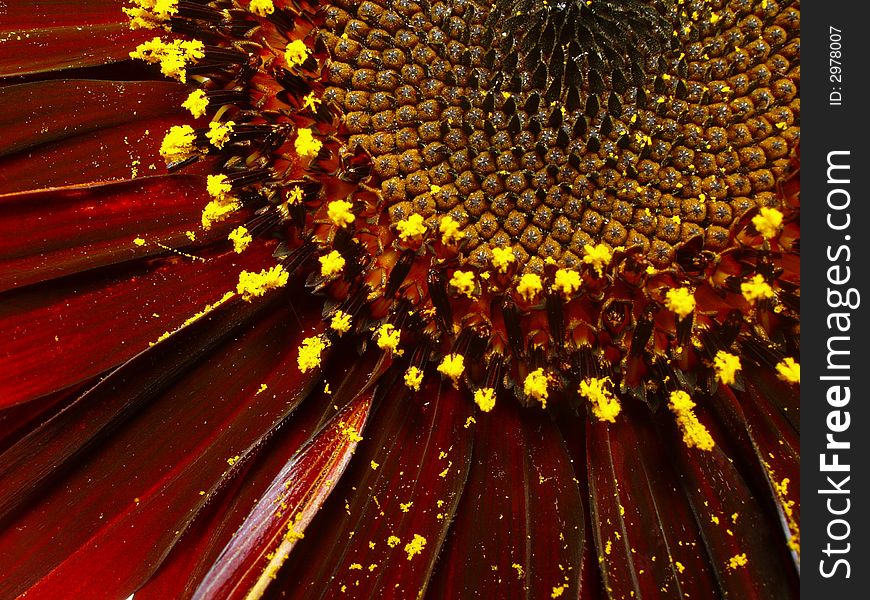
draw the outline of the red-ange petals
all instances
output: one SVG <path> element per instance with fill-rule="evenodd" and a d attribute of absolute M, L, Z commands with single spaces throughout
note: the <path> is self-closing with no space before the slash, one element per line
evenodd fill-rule
<path fill-rule="evenodd" d="M 267 437 L 308 394 L 317 377 L 300 377 L 294 370 L 298 343 L 304 335 L 291 315 L 312 321 L 319 309 L 297 303 L 293 310 L 275 295 L 253 304 L 240 301 L 226 306 L 119 369 L 52 422 L 27 437 L 3 455 L 2 499 L 10 509 L 7 527 L 0 536 L 0 558 L 13 574 L 0 582 L 0 596 L 15 595 L 27 590 L 32 597 L 81 598 L 98 591 L 106 597 L 124 598 L 146 582 L 200 509 L 246 465 Z M 20 482 L 35 471 L 48 475 L 47 486 L 38 481 Z M 39 493 L 39 503 L 32 503 L 33 492 Z"/>
<path fill-rule="evenodd" d="M 175 255 L 149 263 L 141 262 L 126 265 L 124 269 L 62 280 L 33 287 L 0 299 L 0 330 L 4 343 L 0 356 L 0 406 L 9 406 L 51 393 L 103 372 L 127 360 L 222 297 L 225 292 L 234 291 L 241 270 L 257 271 L 273 264 L 272 245 L 264 243 L 254 245 L 241 255 L 229 251 L 202 261 Z"/>
<path fill-rule="evenodd" d="M 225 241 L 229 229 L 243 221 L 246 212 L 240 211 L 218 226 L 205 231 L 201 226 L 202 207 L 208 202 L 204 178 L 190 175 L 150 176 L 129 182 L 34 191 L 0 196 L 0 286 L 0 290 L 28 285 L 142 257 L 165 254 L 168 248 L 176 248 L 188 253 L 197 251 L 190 249 L 217 241 Z"/>
<path fill-rule="evenodd" d="M 432 377 L 419 393 L 412 393 L 399 382 L 378 394 L 386 393 L 373 413 L 371 426 L 367 427 L 350 469 L 320 515 L 313 522 L 266 597 L 278 598 L 307 590 L 319 590 L 324 598 L 339 597 L 343 591 L 357 597 L 415 597 L 425 590 L 460 499 L 469 470 L 473 424 L 468 422 L 472 409 L 471 401 L 451 386 Z"/>
<path fill-rule="evenodd" d="M 125 3 L 119 0 L 19 0 L 5 4 L 3 18 L 0 22 L 0 77 L 23 75 L 101 65 L 128 59 L 129 51 L 142 41 L 152 38 L 155 32 L 142 29 L 131 31 L 128 19 L 121 9 Z"/>
<path fill-rule="evenodd" d="M 588 471 L 589 497 L 598 561 L 605 587 L 611 598 L 635 597 L 706 598 L 716 589 L 716 582 L 691 509 L 680 487 L 678 476 L 667 453 L 645 413 L 631 410 L 629 418 L 621 418 L 611 425 L 597 420 L 587 422 L 586 466 Z"/>
<path fill-rule="evenodd" d="M 583 556 L 585 531 L 583 506 L 567 450 L 558 429 L 548 416 L 537 411 L 526 411 L 506 397 L 499 399 L 492 413 L 476 415 L 476 433 L 472 466 L 464 494 L 430 589 L 432 598 L 576 598 L 584 592 L 579 589 L 583 561 L 591 558 Z"/>

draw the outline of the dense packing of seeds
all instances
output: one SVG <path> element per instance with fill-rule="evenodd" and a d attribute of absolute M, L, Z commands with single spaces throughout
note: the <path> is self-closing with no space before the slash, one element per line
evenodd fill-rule
<path fill-rule="evenodd" d="M 172 31 L 133 54 L 161 66 L 164 73 L 197 86 L 185 106 L 202 122 L 172 129 L 163 145 L 171 170 L 210 155 L 218 161 L 202 223 L 209 228 L 235 210 L 251 209 L 256 215 L 229 238 L 239 252 L 255 237 L 280 237 L 281 270 L 308 269 L 308 286 L 326 297 L 323 332 L 300 350 L 300 369 L 315 368 L 321 350 L 348 331 L 363 334 L 406 369 L 405 383 L 418 389 L 423 374 L 436 372 L 472 389 L 481 409 L 491 408 L 497 388 L 513 388 L 521 401 L 586 403 L 595 417 L 611 421 L 620 410 L 614 390 L 672 408 L 691 445 L 705 446 L 703 432 L 692 439 L 691 401 L 675 393 L 709 391 L 719 384 L 739 385 L 740 359 L 778 368 L 783 378 L 796 383 L 798 263 L 798 201 L 776 190 L 790 175 L 799 135 L 799 8 L 797 2 L 730 0 L 581 1 L 339 0 L 314 7 L 304 2 L 139 0 L 130 13 L 134 24 Z M 280 272 L 267 275 L 282 285 Z"/>

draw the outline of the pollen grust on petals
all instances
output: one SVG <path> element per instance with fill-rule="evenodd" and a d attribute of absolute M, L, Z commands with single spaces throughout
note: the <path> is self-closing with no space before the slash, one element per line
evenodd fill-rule
<path fill-rule="evenodd" d="M 593 413 L 599 420 L 613 423 L 621 410 L 621 407 L 618 400 L 608 388 L 610 384 L 609 379 L 592 378 L 581 381 L 579 391 L 580 395 L 586 398 L 591 404 L 591 408 Z"/>
<path fill-rule="evenodd" d="M 249 6 L 251 12 L 261 17 L 266 17 L 274 13 L 275 7 L 272 0 L 251 0 Z"/>
<path fill-rule="evenodd" d="M 240 254 L 249 246 L 253 239 L 246 227 L 242 226 L 239 226 L 229 233 L 228 239 L 233 243 L 234 251 Z"/>
<path fill-rule="evenodd" d="M 422 383 L 424 374 L 422 370 L 415 366 L 411 366 L 406 371 L 403 376 L 405 386 L 414 391 L 419 391 Z"/>
<path fill-rule="evenodd" d="M 770 239 L 775 238 L 781 229 L 783 220 L 783 213 L 774 208 L 762 207 L 757 215 L 752 219 L 752 223 L 755 227 L 765 238 Z"/>
<path fill-rule="evenodd" d="M 683 440 L 688 447 L 706 451 L 711 451 L 716 444 L 706 428 L 697 418 L 693 410 L 696 404 L 685 391 L 675 390 L 670 395 L 669 407 L 676 417 L 679 426 L 683 434 Z"/>
<path fill-rule="evenodd" d="M 547 400 L 549 396 L 548 390 L 549 378 L 543 368 L 538 368 L 527 375 L 523 383 L 523 390 L 526 395 L 537 400 L 541 403 L 542 408 L 546 408 Z"/>
<path fill-rule="evenodd" d="M 329 345 L 328 339 L 322 335 L 316 335 L 304 339 L 298 350 L 297 365 L 299 370 L 304 373 L 320 366 L 322 353 Z"/>
<path fill-rule="evenodd" d="M 751 280 L 741 283 L 741 292 L 745 299 L 751 303 L 754 303 L 760 300 L 773 298 L 775 294 L 772 287 L 767 283 L 761 274 L 755 274 Z"/>
<path fill-rule="evenodd" d="M 680 317 L 685 318 L 695 310 L 696 302 L 692 291 L 687 288 L 673 288 L 666 292 L 665 306 Z"/>
<path fill-rule="evenodd" d="M 168 162 L 173 162 L 188 159 L 194 152 L 194 146 L 196 139 L 196 135 L 192 127 L 188 125 L 183 125 L 179 126 L 172 126 L 161 142 L 160 151 L 161 156 Z"/>
<path fill-rule="evenodd" d="M 289 278 L 289 273 L 280 265 L 276 265 L 270 268 L 264 269 L 258 273 L 242 271 L 239 276 L 239 280 L 237 286 L 237 293 L 241 295 L 245 301 L 249 301 L 256 297 L 262 296 L 271 290 L 285 286 L 288 282 Z"/>
<path fill-rule="evenodd" d="M 726 385 L 731 385 L 735 383 L 736 378 L 736 374 L 741 368 L 740 358 L 723 350 L 719 350 L 714 358 L 714 367 L 719 380 Z"/>
<path fill-rule="evenodd" d="M 352 319 L 351 315 L 340 310 L 338 310 L 332 317 L 330 323 L 330 328 L 334 331 L 341 335 L 350 331 L 352 323 Z"/>
<path fill-rule="evenodd" d="M 338 200 L 329 203 L 327 210 L 328 217 L 332 223 L 340 227 L 344 228 L 353 223 L 355 219 L 355 217 L 351 210 L 353 206 L 351 203 L 344 200 Z"/>
<path fill-rule="evenodd" d="M 473 397 L 475 402 L 482 412 L 488 412 L 492 410 L 495 404 L 495 390 L 492 388 L 480 388 L 475 391 Z"/>
<path fill-rule="evenodd" d="M 199 118 L 205 115 L 208 107 L 208 99 L 202 89 L 196 89 L 190 93 L 186 99 L 182 104 L 182 107 L 188 110 L 195 118 Z"/>
<path fill-rule="evenodd" d="M 341 273 L 345 267 L 346 261 L 337 250 L 333 250 L 325 255 L 318 258 L 321 266 L 320 272 L 323 277 L 332 277 Z"/>
<path fill-rule="evenodd" d="M 795 361 L 792 357 L 786 357 L 781 362 L 776 365 L 777 376 L 786 382 L 800 384 L 800 364 Z"/>
<path fill-rule="evenodd" d="M 297 136 L 294 145 L 296 152 L 301 156 L 310 158 L 316 156 L 322 147 L 323 145 L 321 141 L 313 137 L 312 129 L 308 128 L 301 128 L 297 130 Z"/>
<path fill-rule="evenodd" d="M 168 77 L 176 79 L 182 83 L 187 83 L 187 67 L 205 57 L 203 43 L 197 40 L 174 40 L 170 42 L 165 42 L 159 37 L 155 37 L 151 40 L 141 44 L 129 54 L 131 58 L 140 59 L 150 64 L 159 64 L 162 74 Z"/>

